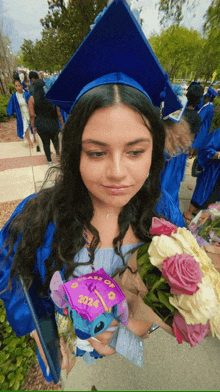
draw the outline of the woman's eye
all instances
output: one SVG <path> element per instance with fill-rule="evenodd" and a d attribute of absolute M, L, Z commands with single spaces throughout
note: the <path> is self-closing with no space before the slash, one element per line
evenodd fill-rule
<path fill-rule="evenodd" d="M 105 153 L 102 151 L 96 151 L 94 152 L 89 152 L 86 154 L 90 157 L 93 157 L 98 158 L 104 156 Z"/>
<path fill-rule="evenodd" d="M 131 156 L 135 156 L 134 157 L 138 156 L 143 153 L 145 152 L 142 150 L 132 150 L 134 151 L 130 151 L 127 153 Z"/>

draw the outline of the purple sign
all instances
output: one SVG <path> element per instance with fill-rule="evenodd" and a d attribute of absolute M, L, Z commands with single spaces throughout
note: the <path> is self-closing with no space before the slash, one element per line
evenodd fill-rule
<path fill-rule="evenodd" d="M 98 316 L 103 313 L 107 312 L 111 312 L 111 308 L 115 305 L 123 301 L 125 297 L 119 286 L 117 284 L 103 269 L 98 269 L 100 270 L 79 277 L 62 284 L 62 288 L 66 295 L 71 308 L 76 310 L 76 311 L 83 319 L 87 319 L 91 322 Z"/>

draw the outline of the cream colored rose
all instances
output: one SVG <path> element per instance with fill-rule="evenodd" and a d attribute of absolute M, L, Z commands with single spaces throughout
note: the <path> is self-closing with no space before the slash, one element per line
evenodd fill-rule
<path fill-rule="evenodd" d="M 153 265 L 160 269 L 162 268 L 162 264 L 164 260 L 171 256 L 173 256 L 177 254 L 181 254 L 183 253 L 181 247 L 177 244 L 175 239 L 171 238 L 171 236 L 161 235 L 162 236 L 157 236 L 153 237 L 153 239 L 148 250 L 148 251 L 152 265 Z"/>
<path fill-rule="evenodd" d="M 210 327 L 211 331 L 213 337 L 214 336 L 216 335 L 219 340 L 220 338 L 220 310 L 219 312 L 211 317 L 209 323 L 210 321 Z"/>
<path fill-rule="evenodd" d="M 187 324 L 198 324 L 200 323 L 205 325 L 209 320 L 212 316 L 220 312 L 220 306 L 216 298 L 215 293 L 210 280 L 208 276 L 202 277 L 202 282 L 198 284 L 199 290 L 193 295 L 183 295 L 171 297 L 170 296 L 169 301 L 180 313 L 185 319 Z"/>

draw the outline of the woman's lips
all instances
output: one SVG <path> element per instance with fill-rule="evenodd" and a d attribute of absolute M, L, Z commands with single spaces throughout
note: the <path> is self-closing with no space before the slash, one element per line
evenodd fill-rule
<path fill-rule="evenodd" d="M 119 189 L 128 188 L 128 186 L 103 186 L 106 188 L 115 189 Z"/>
<path fill-rule="evenodd" d="M 104 186 L 109 193 L 114 195 L 115 194 L 120 194 L 125 192 L 129 187 L 130 186 L 121 186 L 117 187 L 113 186 Z"/>

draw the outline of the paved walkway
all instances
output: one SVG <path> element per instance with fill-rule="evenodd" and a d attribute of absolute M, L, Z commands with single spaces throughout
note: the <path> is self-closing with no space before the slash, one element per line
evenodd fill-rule
<path fill-rule="evenodd" d="M 89 391 L 94 384 L 98 390 L 112 390 L 182 390 L 213 390 L 220 391 L 220 341 L 214 338 L 208 338 L 199 346 L 192 349 L 186 344 L 178 345 L 176 340 L 159 328 L 145 341 L 144 352 L 144 367 L 140 369 L 125 359 L 118 355 L 102 359 L 91 366 L 84 365 L 82 359 L 79 359 L 66 380 L 64 371 L 62 371 L 64 391 Z M 37 153 L 35 148 L 32 152 L 20 142 L 12 142 L 8 143 L 0 143 L 0 203 L 22 199 L 39 190 L 43 183 L 47 168 L 46 160 L 41 144 L 41 152 Z M 182 184 L 180 192 L 180 207 L 182 211 L 188 207 L 193 192 L 188 189 L 188 185 L 195 186 L 195 179 L 190 176 L 191 162 L 189 161 L 184 182 Z M 52 158 L 56 164 L 55 153 Z"/>

